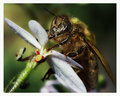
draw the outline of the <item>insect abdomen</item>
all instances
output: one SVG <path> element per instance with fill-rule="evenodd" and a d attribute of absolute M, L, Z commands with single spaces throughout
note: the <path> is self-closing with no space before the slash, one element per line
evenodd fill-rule
<path fill-rule="evenodd" d="M 89 91 L 93 89 L 95 89 L 98 77 L 98 66 L 95 55 L 88 49 L 89 50 L 85 50 L 88 52 L 84 52 L 86 53 L 78 59 L 73 59 L 76 61 L 84 67 L 84 69 L 82 71 L 78 72 L 79 77 L 82 79 L 87 89 L 87 91 Z"/>

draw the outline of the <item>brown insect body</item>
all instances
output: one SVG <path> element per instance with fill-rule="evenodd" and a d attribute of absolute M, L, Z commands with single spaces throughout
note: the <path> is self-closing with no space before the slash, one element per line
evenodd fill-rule
<path fill-rule="evenodd" d="M 66 55 L 67 56 L 71 57 L 72 59 L 76 61 L 84 67 L 84 69 L 79 69 L 73 66 L 73 67 L 79 76 L 83 81 L 88 91 L 95 88 L 96 86 L 98 74 L 98 65 L 96 61 L 96 57 L 92 51 L 90 49 L 88 45 L 85 41 L 86 38 L 90 40 L 93 39 L 93 44 L 95 41 L 95 39 L 93 34 L 88 30 L 86 25 L 82 22 L 80 21 L 76 18 L 70 18 L 66 16 L 56 16 L 54 20 L 52 21 L 49 33 L 48 32 L 49 38 L 49 39 L 53 39 L 58 42 L 59 45 L 62 50 L 62 53 Z"/>

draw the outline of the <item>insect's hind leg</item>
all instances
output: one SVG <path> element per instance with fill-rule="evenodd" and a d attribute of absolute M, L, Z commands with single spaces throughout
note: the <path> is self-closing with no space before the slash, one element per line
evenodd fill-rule
<path fill-rule="evenodd" d="M 43 81 L 49 79 L 49 78 L 53 73 L 54 75 L 54 71 L 50 68 L 46 73 L 42 79 L 41 80 Z"/>

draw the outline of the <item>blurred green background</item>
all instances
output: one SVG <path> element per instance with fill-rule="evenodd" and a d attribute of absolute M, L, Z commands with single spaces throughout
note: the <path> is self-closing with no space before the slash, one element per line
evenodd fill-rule
<path fill-rule="evenodd" d="M 96 39 L 97 43 L 96 45 L 103 55 L 108 62 L 112 70 L 114 76 L 116 79 L 116 4 L 4 4 L 4 17 L 8 18 L 25 29 L 30 32 L 29 28 L 28 27 L 28 21 L 32 19 L 37 20 L 45 29 L 49 29 L 49 25 L 51 21 L 54 17 L 44 10 L 45 7 L 57 15 L 60 15 L 65 14 L 69 16 L 76 17 L 87 24 L 90 30 L 96 35 Z M 8 27 L 6 23 L 4 25 L 4 87 L 7 85 L 12 78 L 13 77 L 21 72 L 25 67 L 26 62 L 19 62 L 15 60 L 15 57 L 16 51 L 25 46 L 27 49 L 25 56 L 29 55 L 33 52 L 34 48 L 23 40 L 18 36 Z M 17 89 L 16 92 L 39 92 L 40 88 L 45 84 L 41 80 L 41 79 L 47 71 L 49 67 L 47 63 L 42 63 L 44 64 L 39 65 L 31 74 L 28 79 L 29 83 L 30 81 L 30 86 L 26 89 Z M 115 92 L 116 90 L 110 79 L 106 73 L 103 67 L 99 63 L 99 72 L 103 75 L 106 82 L 105 86 L 98 91 L 102 92 Z"/>

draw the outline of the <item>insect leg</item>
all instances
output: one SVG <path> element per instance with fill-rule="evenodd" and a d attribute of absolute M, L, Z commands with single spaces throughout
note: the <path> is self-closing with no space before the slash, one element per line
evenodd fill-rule
<path fill-rule="evenodd" d="M 50 31 L 48 30 L 50 29 L 46 29 L 46 32 Z"/>
<path fill-rule="evenodd" d="M 65 44 L 69 39 L 71 37 L 69 36 L 61 42 L 48 49 L 48 51 L 60 46 L 61 45 Z"/>
<path fill-rule="evenodd" d="M 43 81 L 49 79 L 49 78 L 53 73 L 54 75 L 54 71 L 50 68 L 46 73 L 42 79 L 41 80 Z"/>

